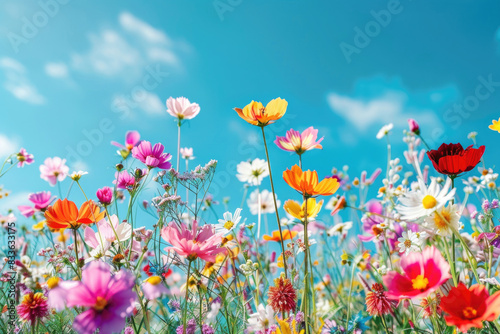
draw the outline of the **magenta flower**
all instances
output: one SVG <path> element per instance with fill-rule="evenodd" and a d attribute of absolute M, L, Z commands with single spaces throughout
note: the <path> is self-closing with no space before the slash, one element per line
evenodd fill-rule
<path fill-rule="evenodd" d="M 113 197 L 113 189 L 109 187 L 104 187 L 97 190 L 96 195 L 100 203 L 105 206 L 111 204 Z"/>
<path fill-rule="evenodd" d="M 132 156 L 142 162 L 151 169 L 157 167 L 161 169 L 171 169 L 171 163 L 168 161 L 171 159 L 171 155 L 167 153 L 163 153 L 165 147 L 160 143 L 155 144 L 153 148 L 151 143 L 147 141 L 142 141 L 140 144 L 132 149 Z"/>
<path fill-rule="evenodd" d="M 286 132 L 286 137 L 281 137 L 277 136 L 274 142 L 279 148 L 285 151 L 294 152 L 300 155 L 306 152 L 315 148 L 322 149 L 322 147 L 320 144 L 324 137 L 318 140 L 317 141 L 318 130 L 314 129 L 313 127 L 309 127 L 301 133 L 295 130 L 291 129 Z"/>
<path fill-rule="evenodd" d="M 431 293 L 435 291 L 451 277 L 449 272 L 450 266 L 443 257 L 437 248 L 433 247 L 428 247 L 421 253 L 414 252 L 402 256 L 400 262 L 402 273 L 394 271 L 389 272 L 383 278 L 383 283 L 388 287 L 387 297 L 391 299 L 420 298 L 425 298 Z"/>
<path fill-rule="evenodd" d="M 30 206 L 23 205 L 17 206 L 22 215 L 28 218 L 32 216 L 36 212 L 41 211 L 45 211 L 46 208 L 53 202 L 56 197 L 51 197 L 51 193 L 47 191 L 41 191 L 43 192 L 33 193 L 29 195 L 28 200 L 34 204 L 34 207 Z"/>
<path fill-rule="evenodd" d="M 33 155 L 28 153 L 24 148 L 21 148 L 19 152 L 16 157 L 17 157 L 18 163 L 18 168 L 20 168 L 24 166 L 24 164 L 28 165 L 34 162 L 34 157 Z"/>
<path fill-rule="evenodd" d="M 211 225 L 206 225 L 198 229 L 198 224 L 195 219 L 190 230 L 187 225 L 182 223 L 179 230 L 179 228 L 174 221 L 162 229 L 161 234 L 163 239 L 172 245 L 172 247 L 165 247 L 166 251 L 174 251 L 179 255 L 185 257 L 190 261 L 200 258 L 208 262 L 215 262 L 216 255 L 225 251 L 225 248 L 219 247 L 222 240 L 222 234 L 215 234 Z"/>
<path fill-rule="evenodd" d="M 418 135 L 420 134 L 420 130 L 419 125 L 414 119 L 408 119 L 408 123 L 410 131 Z"/>
<path fill-rule="evenodd" d="M 111 141 L 111 144 L 119 148 L 124 150 L 131 151 L 140 141 L 140 136 L 139 132 L 135 131 L 129 131 L 126 133 L 125 140 L 125 145 L 123 145 L 115 141 Z"/>
<path fill-rule="evenodd" d="M 93 334 L 98 328 L 101 333 L 110 333 L 121 332 L 125 326 L 125 320 L 127 316 L 131 315 L 137 298 L 136 294 L 132 290 L 135 284 L 135 276 L 130 272 L 122 269 L 113 276 L 111 272 L 112 268 L 109 264 L 99 261 L 95 261 L 88 264 L 82 272 L 82 281 L 77 285 L 68 291 L 67 302 L 67 307 L 84 307 L 88 309 L 77 316 L 74 321 L 72 328 L 81 334 Z"/>
<path fill-rule="evenodd" d="M 176 98 L 170 97 L 166 102 L 167 107 L 167 111 L 170 115 L 179 119 L 179 120 L 188 119 L 192 119 L 197 116 L 200 111 L 200 106 L 196 103 L 191 103 L 188 99 L 184 97 L 180 97 Z"/>
<path fill-rule="evenodd" d="M 44 164 L 40 166 L 41 178 L 46 181 L 52 186 L 55 186 L 58 181 L 60 182 L 64 180 L 68 174 L 70 168 L 65 164 L 67 159 L 62 159 L 58 157 L 50 158 L 45 159 Z"/>
<path fill-rule="evenodd" d="M 112 184 L 116 184 L 117 188 L 122 189 L 127 189 L 129 190 L 133 188 L 136 182 L 136 181 L 135 177 L 125 170 L 124 170 L 120 172 L 115 172 L 115 179 Z"/>

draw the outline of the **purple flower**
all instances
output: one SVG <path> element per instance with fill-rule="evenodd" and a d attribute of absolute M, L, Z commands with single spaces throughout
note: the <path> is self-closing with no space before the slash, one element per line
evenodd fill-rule
<path fill-rule="evenodd" d="M 18 208 L 22 215 L 28 218 L 32 216 L 36 212 L 40 211 L 44 211 L 53 201 L 57 197 L 51 197 L 51 193 L 47 191 L 41 191 L 43 192 L 33 193 L 29 195 L 28 200 L 34 204 L 34 207 L 24 205 L 18 206 Z"/>
<path fill-rule="evenodd" d="M 68 291 L 67 302 L 67 307 L 84 307 L 88 309 L 77 316 L 73 324 L 73 328 L 80 334 L 92 334 L 98 329 L 103 333 L 121 332 L 124 328 L 126 323 L 125 321 L 126 317 L 132 314 L 135 302 L 137 298 L 132 289 L 135 283 L 135 276 L 129 271 L 121 270 L 114 275 L 111 272 L 112 268 L 109 264 L 102 262 L 95 261 L 88 264 L 82 274 L 82 281 L 75 287 Z"/>
<path fill-rule="evenodd" d="M 168 161 L 171 159 L 171 155 L 167 153 L 163 153 L 164 147 L 161 143 L 157 143 L 152 147 L 151 143 L 147 141 L 142 141 L 140 144 L 132 149 L 132 156 L 142 162 L 151 169 L 157 167 L 161 169 L 171 169 L 171 163 Z"/>
<path fill-rule="evenodd" d="M 189 321 L 188 319 L 186 326 L 186 330 L 185 334 L 194 334 L 196 330 L 196 323 L 195 319 L 190 319 Z M 183 325 L 181 325 L 177 327 L 176 332 L 178 334 L 184 334 L 184 329 Z"/>

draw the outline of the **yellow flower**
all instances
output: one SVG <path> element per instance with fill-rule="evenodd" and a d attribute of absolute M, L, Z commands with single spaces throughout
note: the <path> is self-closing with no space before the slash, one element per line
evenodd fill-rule
<path fill-rule="evenodd" d="M 225 255 L 223 253 L 219 253 L 216 257 L 216 258 L 215 262 L 207 262 L 201 274 L 204 276 L 209 277 L 220 269 L 225 259 Z"/>
<path fill-rule="evenodd" d="M 234 109 L 242 119 L 251 124 L 263 127 L 274 122 L 282 117 L 286 112 L 288 102 L 285 99 L 277 98 L 270 101 L 265 108 L 262 103 L 253 101 L 242 109 L 240 108 L 234 108 Z"/>
<path fill-rule="evenodd" d="M 349 264 L 350 266 L 351 262 L 349 259 L 349 255 L 344 251 L 346 250 L 343 250 L 343 254 L 339 257 L 341 257 L 341 264 L 344 265 Z"/>
<path fill-rule="evenodd" d="M 492 124 L 490 126 L 489 124 L 489 129 L 496 131 L 498 131 L 500 134 L 500 117 L 498 121 L 496 120 L 492 120 Z"/>
<path fill-rule="evenodd" d="M 306 202 L 304 201 L 301 206 L 297 201 L 291 200 L 287 200 L 284 205 L 285 211 L 294 217 L 302 221 L 306 220 L 305 219 L 305 213 L 306 209 L 305 206 Z M 309 198 L 307 201 L 307 216 L 308 220 L 313 219 L 317 216 L 323 204 L 323 200 L 317 203 L 315 198 Z"/>
<path fill-rule="evenodd" d="M 32 226 L 32 228 L 34 231 L 38 231 L 42 230 L 46 223 L 46 220 L 43 220 L 41 221 L 36 224 Z"/>
<path fill-rule="evenodd" d="M 302 334 L 306 331 L 303 329 L 299 332 L 297 331 L 296 326 L 296 321 L 294 318 L 291 322 L 291 324 L 278 318 L 276 320 L 278 321 L 279 325 L 275 332 L 277 334 Z"/>

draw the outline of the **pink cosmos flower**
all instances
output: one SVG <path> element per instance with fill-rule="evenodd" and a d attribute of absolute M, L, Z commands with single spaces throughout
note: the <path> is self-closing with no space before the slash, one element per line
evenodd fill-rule
<path fill-rule="evenodd" d="M 28 200 L 34 204 L 34 207 L 30 206 L 23 205 L 17 206 L 22 215 L 28 218 L 32 216 L 36 212 L 41 211 L 45 211 L 46 208 L 53 202 L 56 197 L 51 197 L 51 193 L 48 191 L 41 191 L 43 192 L 33 193 L 29 195 Z"/>
<path fill-rule="evenodd" d="M 200 106 L 196 103 L 191 103 L 187 98 L 183 97 L 174 98 L 170 97 L 166 102 L 167 107 L 167 111 L 170 115 L 179 119 L 180 120 L 187 119 L 191 119 L 197 116 L 200 111 Z"/>
<path fill-rule="evenodd" d="M 452 276 L 449 274 L 450 266 L 443 257 L 437 248 L 433 246 L 425 248 L 422 253 L 413 252 L 407 255 L 403 255 L 400 262 L 402 274 L 395 271 L 388 272 L 383 278 L 383 282 L 388 288 L 387 296 L 391 299 L 418 298 L 424 298 L 436 290 Z"/>
<path fill-rule="evenodd" d="M 129 131 L 126 133 L 125 140 L 125 145 L 123 145 L 115 141 L 111 141 L 111 144 L 124 150 L 131 151 L 140 141 L 140 136 L 139 132 L 135 131 Z"/>
<path fill-rule="evenodd" d="M 109 187 L 104 187 L 97 190 L 96 195 L 100 203 L 105 206 L 111 204 L 113 197 L 113 189 Z"/>
<path fill-rule="evenodd" d="M 182 223 L 179 229 L 175 222 L 172 222 L 161 230 L 161 237 L 173 246 L 165 248 L 166 251 L 175 251 L 178 255 L 186 257 L 190 261 L 200 258 L 208 262 L 215 262 L 216 255 L 226 250 L 222 247 L 219 247 L 221 242 L 222 234 L 215 234 L 212 226 L 208 225 L 198 228 L 198 224 L 195 219 L 190 230 L 187 225 Z"/>
<path fill-rule="evenodd" d="M 24 164 L 28 165 L 34 162 L 34 157 L 33 155 L 28 153 L 24 148 L 21 148 L 19 152 L 16 157 L 17 157 L 18 163 L 18 168 L 20 168 L 24 166 Z"/>
<path fill-rule="evenodd" d="M 146 279 L 142 285 L 142 289 L 146 298 L 150 300 L 153 300 L 158 298 L 168 293 L 168 290 L 162 282 L 162 280 L 160 276 L 151 276 Z"/>
<path fill-rule="evenodd" d="M 64 281 L 57 277 L 52 277 L 47 280 L 47 287 L 48 291 L 47 293 L 49 306 L 59 311 L 63 310 L 66 306 L 67 301 L 67 297 L 71 289 L 80 283 L 76 281 Z"/>
<path fill-rule="evenodd" d="M 295 130 L 291 129 L 286 132 L 286 137 L 281 137 L 277 136 L 274 142 L 280 149 L 291 152 L 294 152 L 300 155 L 306 152 L 315 148 L 322 149 L 322 147 L 320 144 L 324 137 L 323 137 L 317 141 L 318 130 L 314 129 L 313 127 L 309 127 L 301 133 Z"/>
<path fill-rule="evenodd" d="M 163 153 L 164 147 L 161 143 L 157 143 L 152 147 L 151 143 L 147 141 L 142 141 L 140 144 L 132 149 L 132 156 L 142 162 L 151 169 L 157 167 L 161 169 L 171 169 L 171 163 L 168 161 L 171 159 L 171 155 L 167 153 Z"/>
<path fill-rule="evenodd" d="M 125 321 L 126 317 L 132 314 L 137 297 L 133 290 L 135 282 L 135 276 L 130 272 L 122 269 L 112 276 L 112 267 L 108 264 L 104 262 L 95 261 L 88 264 L 82 272 L 82 280 L 74 287 L 68 291 L 67 302 L 67 307 L 84 307 L 88 309 L 77 316 L 74 321 L 73 325 L 73 329 L 81 334 L 92 334 L 98 329 L 103 333 L 110 333 L 121 332 L 125 326 Z"/>
<path fill-rule="evenodd" d="M 41 173 L 40 177 L 44 180 L 48 182 L 51 186 L 55 186 L 58 181 L 61 182 L 65 179 L 69 171 L 69 167 L 65 165 L 67 159 L 62 159 L 58 157 L 52 158 L 46 158 L 43 165 L 39 167 Z"/>
<path fill-rule="evenodd" d="M 129 190 L 133 188 L 136 182 L 136 180 L 134 176 L 130 174 L 127 170 L 124 170 L 120 172 L 115 172 L 115 179 L 112 184 L 116 184 L 117 188 L 122 189 L 127 189 Z"/>

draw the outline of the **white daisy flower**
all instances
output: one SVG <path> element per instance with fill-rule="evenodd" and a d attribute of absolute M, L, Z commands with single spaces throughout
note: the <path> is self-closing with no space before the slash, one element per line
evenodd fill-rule
<path fill-rule="evenodd" d="M 420 251 L 420 243 L 419 239 L 416 234 L 412 231 L 410 230 L 402 233 L 402 237 L 398 238 L 398 242 L 399 252 L 404 253 L 407 255 L 412 252 L 416 252 Z"/>
<path fill-rule="evenodd" d="M 261 198 L 260 200 L 261 214 L 275 213 L 275 210 L 272 191 L 264 190 L 260 194 Z M 256 188 L 250 195 L 248 201 L 247 199 L 247 204 L 249 207 L 251 214 L 256 215 L 258 214 L 259 202 L 259 192 Z M 277 205 L 279 209 L 281 203 L 277 198 Z"/>
<path fill-rule="evenodd" d="M 453 230 L 460 231 L 460 223 L 459 221 L 460 217 L 458 214 L 459 209 L 458 205 L 449 204 L 448 206 L 440 209 L 435 212 L 424 220 L 428 224 L 429 228 L 434 229 L 436 233 L 442 236 L 450 236 L 453 232 Z"/>
<path fill-rule="evenodd" d="M 214 225 L 216 234 L 223 233 L 223 235 L 225 235 L 229 234 L 232 230 L 236 228 L 239 223 L 241 219 L 241 218 L 240 214 L 242 210 L 241 208 L 237 208 L 235 211 L 234 215 L 230 212 L 228 211 L 223 214 L 223 219 L 218 219 L 219 224 Z"/>
<path fill-rule="evenodd" d="M 237 177 L 239 181 L 248 183 L 251 185 L 256 186 L 260 185 L 264 177 L 268 176 L 269 174 L 267 162 L 265 160 L 257 158 L 250 162 L 244 161 L 237 165 Z"/>
<path fill-rule="evenodd" d="M 76 172 L 78 171 L 73 171 L 73 172 L 70 176 L 70 178 L 74 180 L 75 181 L 79 181 L 82 176 L 88 174 L 88 172 L 84 171 L 79 170 L 81 171 Z"/>
<path fill-rule="evenodd" d="M 353 224 L 352 221 L 347 221 L 349 222 L 345 222 L 339 223 L 327 230 L 327 235 L 330 236 L 340 236 L 344 233 L 347 233 L 348 230 L 351 229 Z"/>
<path fill-rule="evenodd" d="M 417 189 L 407 192 L 404 196 L 399 198 L 400 204 L 396 206 L 396 210 L 401 214 L 401 220 L 416 220 L 420 218 L 428 216 L 438 209 L 442 207 L 454 197 L 456 189 L 455 188 L 450 190 L 451 184 L 451 178 L 447 179 L 445 184 L 442 189 L 435 178 L 432 178 L 431 183 L 428 188 L 425 184 L 419 177 L 418 182 L 419 187 Z"/>
<path fill-rule="evenodd" d="M 389 133 L 393 128 L 393 124 L 391 122 L 390 124 L 384 125 L 379 131 L 376 136 L 377 139 L 381 139 Z"/>

